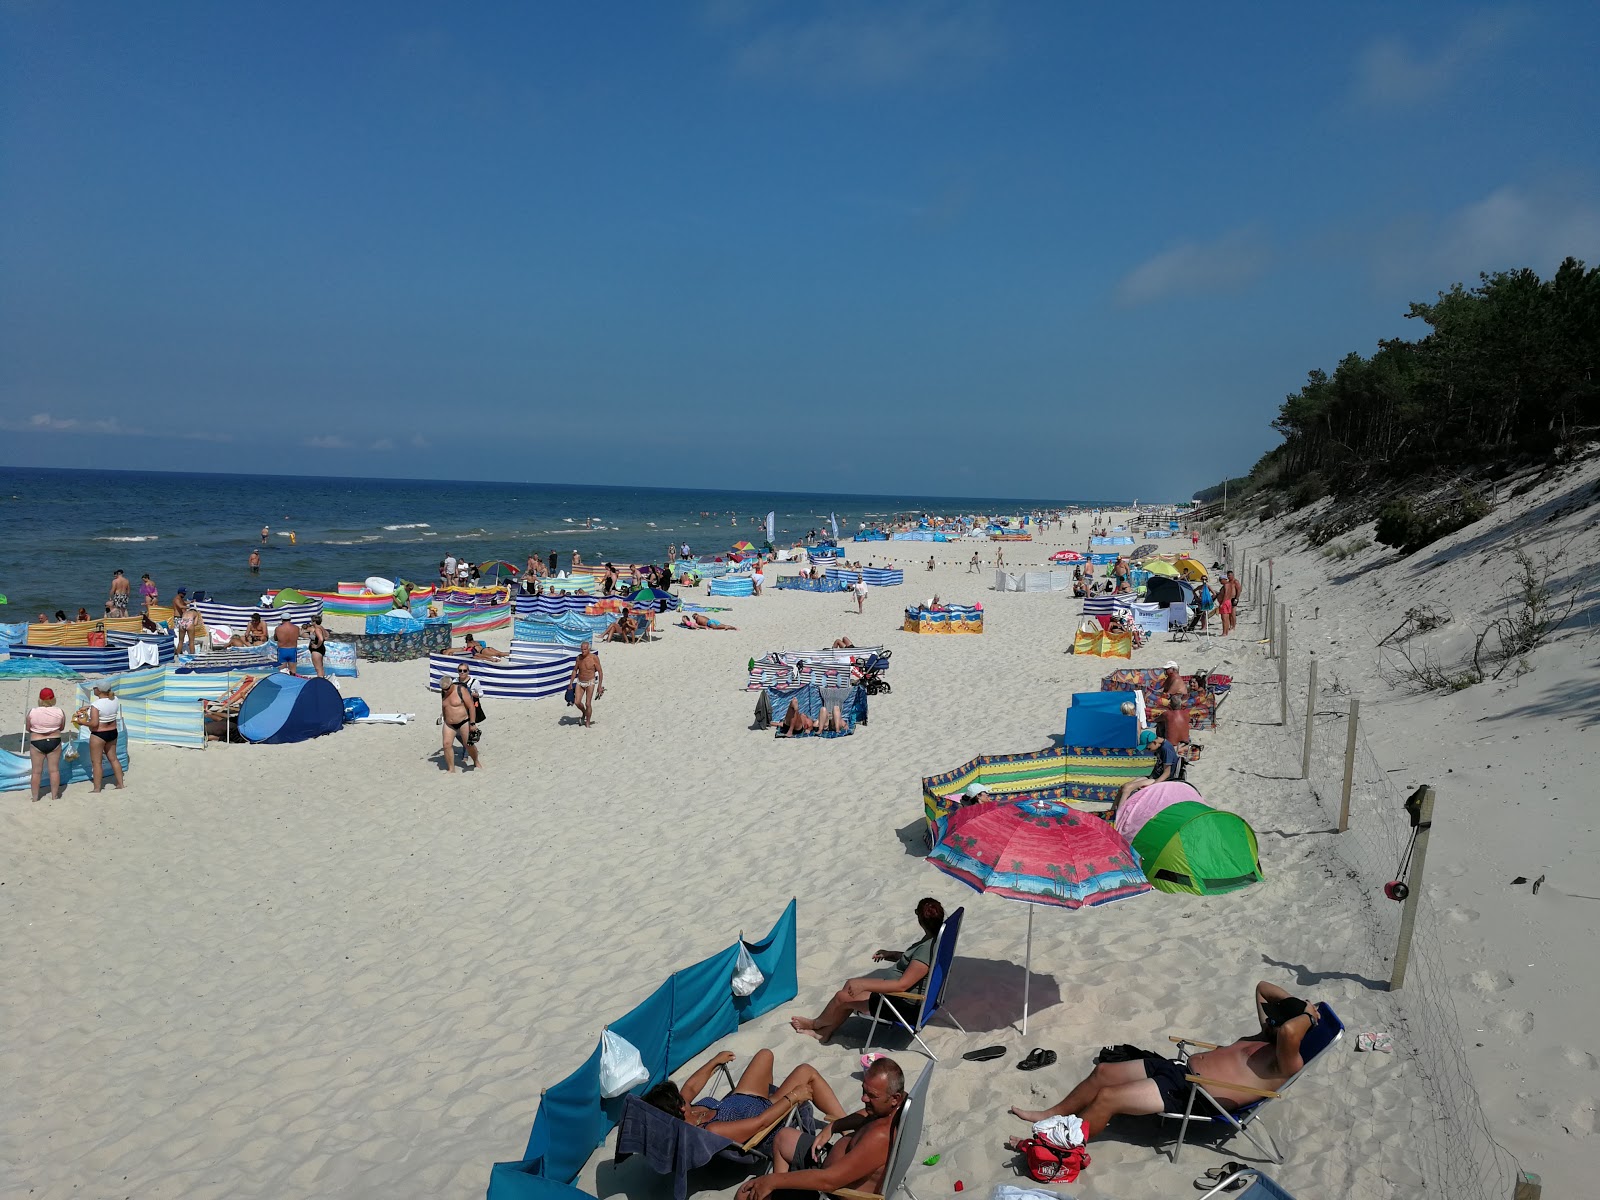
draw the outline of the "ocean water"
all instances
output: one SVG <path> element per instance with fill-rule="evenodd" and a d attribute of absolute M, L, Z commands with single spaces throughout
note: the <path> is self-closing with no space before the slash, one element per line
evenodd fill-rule
<path fill-rule="evenodd" d="M 149 572 L 164 602 L 179 588 L 201 589 L 226 602 L 251 603 L 264 588 L 289 586 L 322 590 L 375 575 L 429 582 L 448 551 L 480 563 L 502 558 L 522 567 L 529 554 L 557 552 L 563 569 L 577 550 L 585 562 L 661 562 L 668 545 L 687 542 L 696 553 L 724 553 L 738 540 L 762 543 L 765 513 L 775 511 L 779 545 L 796 540 L 837 513 L 841 535 L 900 514 L 1012 514 L 1073 504 L 1068 498 L 877 496 L 561 485 L 142 472 L 112 472 L 0 467 L 0 594 L 8 597 L 0 622 L 17 622 L 60 609 L 101 615 L 114 568 L 122 568 L 132 582 L 136 609 L 140 575 Z M 247 563 L 252 548 L 262 551 L 261 574 L 253 578 Z M 259 533 L 263 524 L 271 528 L 264 546 Z"/>

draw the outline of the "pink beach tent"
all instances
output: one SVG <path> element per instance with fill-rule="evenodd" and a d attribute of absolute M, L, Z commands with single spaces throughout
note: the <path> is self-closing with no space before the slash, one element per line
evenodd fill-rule
<path fill-rule="evenodd" d="M 1203 798 L 1193 786 L 1183 781 L 1167 781 L 1151 784 L 1138 790 L 1119 806 L 1115 819 L 1115 828 L 1130 844 L 1143 826 L 1159 813 L 1175 804 L 1186 802 L 1203 802 Z"/>

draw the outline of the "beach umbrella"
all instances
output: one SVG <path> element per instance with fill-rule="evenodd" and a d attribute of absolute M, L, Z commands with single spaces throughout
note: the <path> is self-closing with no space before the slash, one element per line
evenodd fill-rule
<path fill-rule="evenodd" d="M 1161 548 L 1153 543 L 1148 543 L 1137 546 L 1127 556 L 1136 560 L 1156 556 L 1161 553 Z"/>
<path fill-rule="evenodd" d="M 1081 552 L 1069 549 L 1056 552 L 1050 557 L 1050 561 L 1056 563 L 1080 563 L 1088 561 L 1088 556 Z"/>
<path fill-rule="evenodd" d="M 735 544 L 732 548 L 735 552 L 747 552 L 752 551 L 756 548 L 748 541 L 742 541 Z"/>
<path fill-rule="evenodd" d="M 1197 561 L 1188 557 L 1179 557 L 1174 564 L 1179 574 L 1193 582 L 1197 582 L 1206 578 L 1207 572 L 1205 567 Z"/>
<path fill-rule="evenodd" d="M 927 858 L 935 867 L 978 891 L 1027 904 L 1028 912 L 1021 1033 L 1026 1034 L 1031 961 L 1033 910 L 1037 904 L 1076 910 L 1129 898 L 1152 890 L 1127 841 L 1107 822 L 1074 808 L 1063 799 L 1027 797 L 1019 799 L 959 807 L 945 819 L 942 834 Z"/>
<path fill-rule="evenodd" d="M 496 576 L 496 582 L 498 582 L 499 573 L 502 568 L 512 576 L 519 574 L 519 569 L 513 564 L 504 560 L 490 560 L 479 565 L 480 576 L 487 576 L 493 570 Z"/>
<path fill-rule="evenodd" d="M 1162 560 L 1151 560 L 1141 564 L 1142 568 L 1149 574 L 1175 578 L 1179 577 L 1179 572 L 1172 564 Z"/>

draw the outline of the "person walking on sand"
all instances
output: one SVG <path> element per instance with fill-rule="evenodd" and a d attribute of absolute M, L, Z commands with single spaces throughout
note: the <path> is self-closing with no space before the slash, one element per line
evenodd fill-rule
<path fill-rule="evenodd" d="M 1004 566 L 1003 547 L 997 547 L 994 564 L 995 568 L 1000 568 Z"/>
<path fill-rule="evenodd" d="M 969 562 L 968 573 L 981 572 L 981 565 L 979 552 L 974 551 Z"/>
<path fill-rule="evenodd" d="M 1233 570 L 1229 569 L 1226 573 L 1220 592 L 1219 601 L 1219 613 L 1222 625 L 1222 632 L 1224 636 L 1230 635 L 1235 627 L 1240 585 Z"/>
<path fill-rule="evenodd" d="M 130 583 L 121 569 L 116 569 L 114 573 L 110 588 L 109 600 L 110 604 L 109 615 L 120 618 L 128 616 L 129 603 Z"/>
<path fill-rule="evenodd" d="M 857 604 L 858 615 L 864 614 L 864 604 L 867 594 L 867 586 L 862 575 L 858 575 L 857 579 L 851 588 L 855 596 Z"/>
<path fill-rule="evenodd" d="M 580 652 L 574 663 L 568 685 L 575 689 L 574 703 L 579 708 L 584 728 L 592 726 L 592 708 L 595 701 L 604 694 L 603 669 L 599 657 L 593 650 L 590 642 L 584 641 L 580 648 Z"/>
<path fill-rule="evenodd" d="M 456 678 L 445 682 L 441 688 L 441 720 L 443 728 L 443 741 L 442 750 L 447 773 L 453 773 L 455 768 L 454 742 L 459 742 L 474 768 L 482 768 L 477 744 L 476 705 L 471 689 L 467 664 L 459 665 Z"/>

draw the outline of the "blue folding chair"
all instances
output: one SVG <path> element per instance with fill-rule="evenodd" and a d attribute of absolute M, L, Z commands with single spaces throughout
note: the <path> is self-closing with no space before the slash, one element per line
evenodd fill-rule
<path fill-rule="evenodd" d="M 1269 1130 L 1263 1124 L 1260 1128 L 1268 1143 L 1264 1145 L 1251 1131 L 1251 1126 L 1270 1102 L 1280 1098 L 1319 1058 L 1342 1038 L 1346 1028 L 1328 1004 L 1318 1003 L 1319 1019 L 1303 1037 L 1300 1048 L 1302 1067 L 1276 1090 L 1252 1089 L 1188 1074 L 1190 1092 L 1184 1113 L 1160 1113 L 1163 1120 L 1179 1120 L 1181 1124 L 1172 1151 L 1172 1161 L 1176 1163 L 1191 1124 L 1203 1125 L 1218 1135 L 1219 1143 L 1240 1133 L 1274 1164 L 1282 1164 L 1283 1156 Z M 1207 1085 L 1241 1091 L 1256 1091 L 1260 1098 L 1240 1107 L 1228 1109 L 1207 1090 Z M 1173 1036 L 1168 1039 L 1179 1046 L 1179 1061 L 1188 1064 L 1190 1046 L 1202 1050 L 1218 1050 L 1217 1044 Z M 1205 1100 L 1213 1111 L 1195 1113 L 1196 1098 Z"/>
<path fill-rule="evenodd" d="M 944 1004 L 965 907 L 959 907 L 946 917 L 935 940 L 930 968 L 923 992 L 879 993 L 885 1000 L 872 1006 L 868 1013 L 851 1015 L 870 1016 L 872 1025 L 864 1045 L 871 1046 L 880 1022 L 887 1013 L 906 1030 L 929 1057 L 937 1062 L 937 1057 L 921 1036 L 921 1031 L 934 1016 L 942 1014 L 961 1032 L 966 1032 L 954 1015 L 945 1010 Z M 904 1014 L 890 999 L 920 1001 L 915 1022 L 908 1022 Z"/>

